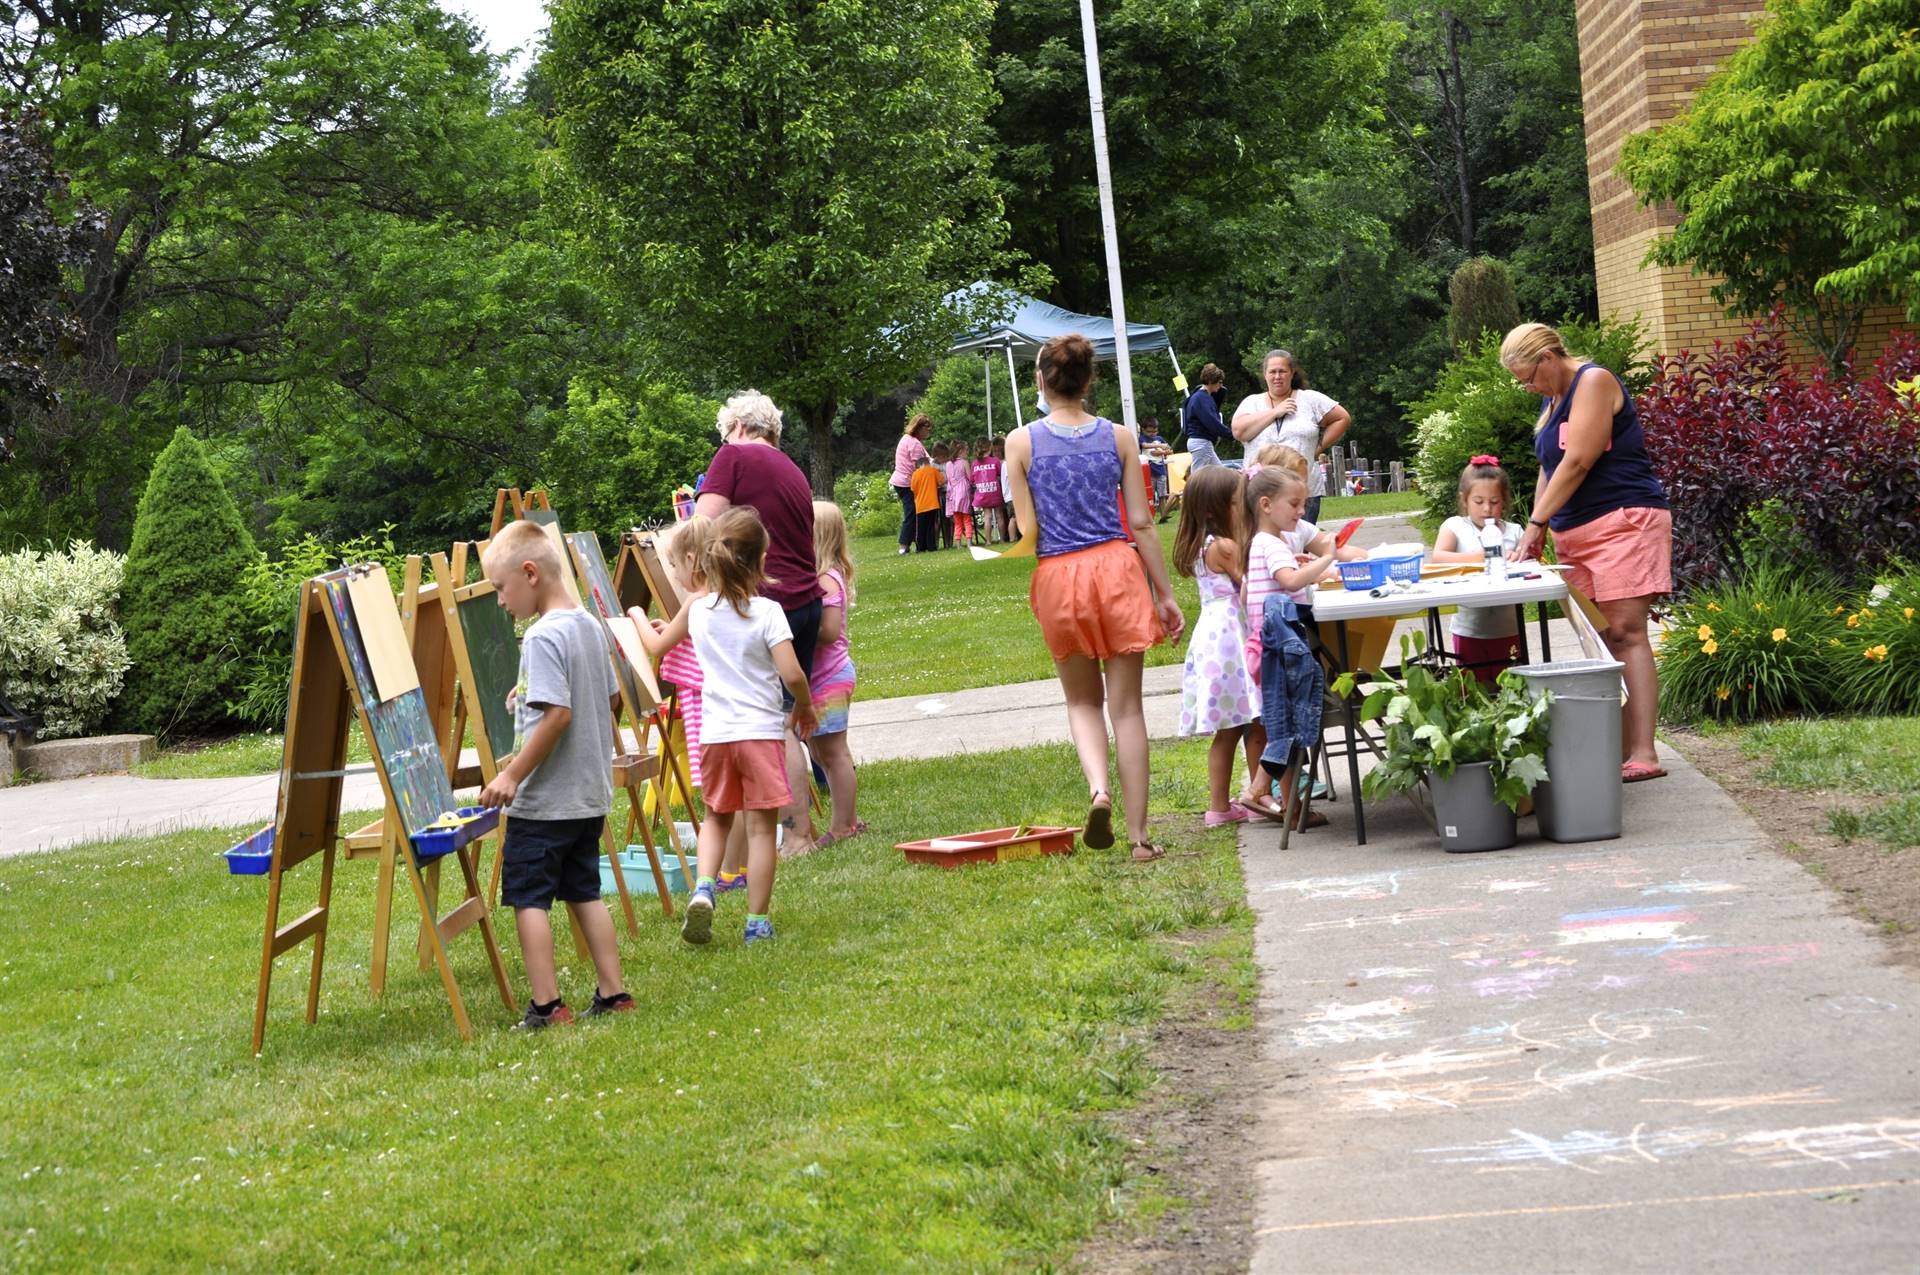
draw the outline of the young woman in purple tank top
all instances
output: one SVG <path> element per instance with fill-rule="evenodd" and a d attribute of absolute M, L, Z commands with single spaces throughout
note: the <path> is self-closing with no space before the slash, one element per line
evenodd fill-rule
<path fill-rule="evenodd" d="M 1535 432 L 1541 473 L 1528 524 L 1514 554 L 1519 561 L 1538 556 L 1549 525 L 1568 585 L 1591 597 L 1605 618 L 1604 642 L 1622 665 L 1629 698 L 1623 710 L 1623 783 L 1665 776 L 1655 752 L 1657 672 L 1647 632 L 1652 601 L 1671 590 L 1672 521 L 1668 499 L 1652 467 L 1632 400 L 1614 373 L 1568 354 L 1557 330 L 1534 322 L 1512 329 L 1502 344 L 1501 362 L 1524 388 L 1545 398 Z"/>
<path fill-rule="evenodd" d="M 1093 374 L 1094 352 L 1087 338 L 1074 334 L 1047 341 L 1036 360 L 1036 387 L 1054 410 L 1046 417 L 1007 435 L 1004 480 L 1021 527 L 1036 529 L 1038 560 L 1030 586 L 1030 603 L 1052 656 L 1067 704 L 1070 729 L 1092 796 L 1083 837 L 1090 849 L 1112 846 L 1112 802 L 1107 790 L 1109 721 L 1115 743 L 1126 825 L 1134 860 L 1148 861 L 1164 853 L 1149 838 L 1147 826 L 1149 763 L 1141 690 L 1145 651 L 1163 638 L 1177 641 L 1184 627 L 1147 502 L 1135 436 L 1080 409 Z M 1116 514 L 1116 494 L 1124 497 L 1126 528 Z"/>

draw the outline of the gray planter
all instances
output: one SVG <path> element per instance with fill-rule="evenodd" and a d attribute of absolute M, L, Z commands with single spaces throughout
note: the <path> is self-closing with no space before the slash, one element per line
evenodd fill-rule
<path fill-rule="evenodd" d="M 1517 818 L 1512 810 L 1495 798 L 1489 762 L 1459 764 L 1446 779 L 1430 772 L 1425 779 L 1432 799 L 1435 826 L 1444 850 L 1451 852 L 1475 852 L 1508 848 L 1517 842 Z"/>

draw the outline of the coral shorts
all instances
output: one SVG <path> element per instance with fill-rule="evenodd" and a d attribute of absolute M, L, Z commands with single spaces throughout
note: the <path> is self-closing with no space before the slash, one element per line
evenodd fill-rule
<path fill-rule="evenodd" d="M 1632 507 L 1613 511 L 1571 529 L 1552 532 L 1557 560 L 1565 566 L 1565 583 L 1597 602 L 1666 594 L 1672 591 L 1672 515 L 1668 509 Z"/>
<path fill-rule="evenodd" d="M 1142 653 L 1165 637 L 1152 605 L 1151 594 L 1138 554 L 1125 540 L 1114 540 L 1073 552 L 1040 558 L 1030 582 L 1030 603 L 1052 657 L 1058 662 L 1076 654 L 1102 660 L 1121 655 Z"/>
<path fill-rule="evenodd" d="M 776 809 L 791 804 L 791 791 L 787 780 L 785 746 L 783 740 L 748 740 L 705 744 L 700 747 L 706 805 L 711 811 L 730 814 L 745 809 Z"/>

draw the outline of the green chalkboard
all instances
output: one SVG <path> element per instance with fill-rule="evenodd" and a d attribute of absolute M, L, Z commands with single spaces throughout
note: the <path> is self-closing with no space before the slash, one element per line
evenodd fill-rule
<path fill-rule="evenodd" d="M 519 649 L 512 620 L 492 593 L 459 601 L 456 608 L 469 652 L 488 742 L 496 762 L 512 751 L 514 739 L 514 716 L 505 701 L 517 683 L 519 672 Z"/>

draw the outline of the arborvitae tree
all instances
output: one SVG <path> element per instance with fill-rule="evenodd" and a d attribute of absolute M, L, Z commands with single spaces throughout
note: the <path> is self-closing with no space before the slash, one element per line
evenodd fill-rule
<path fill-rule="evenodd" d="M 1505 333 L 1520 322 L 1518 303 L 1511 275 L 1506 265 L 1496 257 L 1480 256 L 1463 261 L 1449 280 L 1450 311 L 1448 317 L 1448 337 L 1457 351 L 1475 346 L 1484 332 Z"/>
<path fill-rule="evenodd" d="M 122 592 L 122 617 L 133 667 L 120 703 L 123 718 L 138 729 L 164 736 L 203 730 L 227 719 L 226 700 L 243 667 L 240 657 L 246 632 L 242 595 L 243 572 L 256 556 L 255 544 L 235 504 L 219 480 L 201 443 L 183 426 L 158 457 L 138 507 Z"/>

